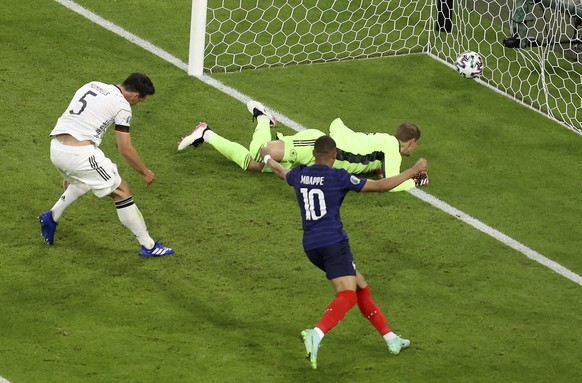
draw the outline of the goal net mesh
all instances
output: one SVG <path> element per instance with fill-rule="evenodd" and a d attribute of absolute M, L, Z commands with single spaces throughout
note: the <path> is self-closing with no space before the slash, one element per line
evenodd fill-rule
<path fill-rule="evenodd" d="M 208 0 L 204 61 L 204 72 L 209 73 L 229 72 L 258 68 L 421 53 L 426 54 L 451 65 L 461 51 L 472 50 L 479 52 L 485 60 L 485 68 L 480 80 L 512 98 L 543 113 L 578 133 L 582 133 L 582 100 L 580 93 L 582 83 L 581 48 L 578 34 L 582 12 L 582 0 L 432 0 L 420 1 L 398 0 Z"/>

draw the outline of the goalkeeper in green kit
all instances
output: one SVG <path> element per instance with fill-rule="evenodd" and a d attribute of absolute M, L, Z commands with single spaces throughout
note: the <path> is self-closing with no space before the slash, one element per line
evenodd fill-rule
<path fill-rule="evenodd" d="M 247 104 L 247 108 L 257 121 L 257 123 L 249 149 L 218 135 L 203 122 L 199 123 L 192 132 L 181 140 L 178 145 L 178 151 L 183 150 L 190 146 L 197 147 L 207 142 L 226 157 L 247 171 L 270 172 L 270 168 L 265 166 L 259 152 L 261 147 L 268 147 L 272 157 L 288 170 L 300 164 L 311 165 L 316 161 L 313 155 L 314 141 L 325 133 L 315 129 L 307 129 L 290 136 L 284 136 L 277 132 L 277 140 L 272 140 L 270 128 L 276 126 L 278 120 L 259 102 L 251 100 Z M 420 138 L 420 130 L 416 125 L 409 123 L 400 124 L 393 136 L 387 133 L 367 133 L 355 132 L 346 126 L 341 119 L 337 118 L 330 125 L 329 134 L 337 144 L 337 158 L 332 167 L 344 169 L 353 174 L 363 174 L 374 173 L 386 178 L 399 174 L 402 156 L 410 156 L 415 149 Z M 390 191 L 401 191 L 427 185 L 430 180 L 425 172 L 421 172 Z"/>

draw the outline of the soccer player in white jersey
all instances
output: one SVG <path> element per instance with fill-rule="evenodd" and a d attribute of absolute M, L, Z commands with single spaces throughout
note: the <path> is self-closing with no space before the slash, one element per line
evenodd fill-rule
<path fill-rule="evenodd" d="M 132 117 L 132 106 L 136 105 L 155 93 L 154 85 L 146 75 L 141 73 L 132 73 L 121 84 L 113 85 L 95 81 L 84 85 L 79 89 L 51 132 L 50 159 L 63 178 L 65 190 L 51 209 L 40 214 L 38 218 L 41 225 L 41 234 L 49 245 L 53 244 L 57 223 L 66 209 L 80 197 L 90 190 L 98 197 L 110 196 L 114 200 L 118 217 L 121 223 L 133 233 L 141 245 L 139 255 L 148 257 L 174 254 L 173 249 L 164 246 L 151 238 L 141 213 L 134 202 L 128 183 L 119 176 L 116 165 L 98 148 L 109 126 L 114 124 L 118 148 L 121 155 L 143 178 L 148 187 L 155 179 L 155 174 L 145 165 L 131 141 L 130 124 Z"/>

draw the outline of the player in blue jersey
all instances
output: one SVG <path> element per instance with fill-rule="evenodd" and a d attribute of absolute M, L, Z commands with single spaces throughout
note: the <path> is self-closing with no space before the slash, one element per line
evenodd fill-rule
<path fill-rule="evenodd" d="M 404 348 L 409 347 L 410 341 L 400 337 L 392 332 L 385 317 L 373 300 L 368 286 L 363 276 L 356 268 L 349 244 L 348 237 L 343 227 L 340 215 L 340 208 L 348 191 L 365 192 L 383 192 L 391 190 L 420 172 L 426 171 L 427 163 L 425 159 L 419 159 L 414 166 L 397 175 L 379 180 L 360 179 L 343 169 L 336 169 L 332 167 L 336 160 L 337 150 L 335 141 L 330 136 L 321 136 L 315 142 L 313 152 L 315 162 L 312 166 L 301 165 L 289 170 L 273 159 L 268 148 L 261 148 L 261 154 L 265 163 L 279 177 L 295 188 L 297 198 L 303 221 L 303 245 L 306 255 L 313 264 L 325 272 L 336 293 L 335 299 L 331 302 L 322 318 L 313 329 L 306 329 L 301 333 L 307 352 L 306 357 L 313 369 L 317 368 L 317 354 L 320 343 L 326 333 L 339 323 L 353 306 L 357 304 L 361 312 L 381 334 L 385 340 L 390 353 L 397 354 Z"/>
<path fill-rule="evenodd" d="M 109 196 L 113 198 L 119 221 L 134 234 L 141 246 L 139 255 L 150 257 L 174 254 L 173 249 L 164 246 L 150 237 L 143 216 L 134 201 L 128 184 L 119 174 L 116 166 L 99 147 L 106 132 L 114 124 L 118 149 L 125 161 L 141 174 L 148 187 L 155 179 L 155 174 L 145 165 L 131 141 L 130 124 L 132 117 L 132 107 L 142 102 L 155 93 L 155 88 L 152 82 L 144 73 L 132 73 L 121 84 L 115 85 L 94 81 L 86 84 L 77 90 L 69 105 L 57 122 L 51 133 L 50 157 L 53 164 L 63 177 L 65 190 L 51 209 L 40 214 L 38 218 L 41 225 L 41 233 L 47 244 L 52 245 L 58 222 L 67 208 L 90 190 L 99 198 Z"/>

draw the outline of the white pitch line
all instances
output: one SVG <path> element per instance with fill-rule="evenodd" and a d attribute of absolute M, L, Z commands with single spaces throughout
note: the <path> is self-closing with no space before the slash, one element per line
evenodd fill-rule
<path fill-rule="evenodd" d="M 461 211 L 431 195 L 419 189 L 409 189 L 409 193 L 439 209 L 466 223 L 480 231 L 496 239 L 506 245 L 523 254 L 530 259 L 535 261 L 547 267 L 557 273 L 582 286 L 582 277 L 554 261 L 546 257 L 497 230 L 487 225 L 473 217 Z"/>
<path fill-rule="evenodd" d="M 480 231 L 496 239 L 511 248 L 523 254 L 530 259 L 539 263 L 577 284 L 582 286 L 582 277 L 577 274 L 506 235 L 429 194 L 419 189 L 410 189 L 409 193 L 418 198 L 470 225 Z M 145 49 L 153 54 L 187 72 L 188 65 L 166 51 L 131 33 L 70 0 L 53 0 L 110 31 Z M 252 98 L 206 75 L 195 77 L 205 83 L 246 104 Z M 275 110 L 271 109 L 277 116 L 280 122 L 296 131 L 306 130 L 304 126 L 285 116 Z"/>

